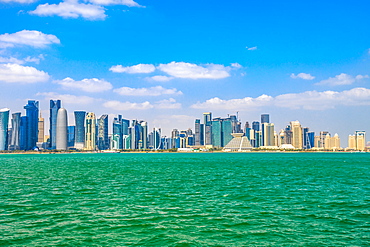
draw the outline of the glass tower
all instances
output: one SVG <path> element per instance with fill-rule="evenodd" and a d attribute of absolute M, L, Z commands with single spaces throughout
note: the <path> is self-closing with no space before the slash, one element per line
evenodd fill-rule
<path fill-rule="evenodd" d="M 82 149 L 84 148 L 85 140 L 85 120 L 86 112 L 84 111 L 74 111 L 75 119 L 75 148 L 78 149 Z"/>
<path fill-rule="evenodd" d="M 98 137 L 97 141 L 98 149 L 101 150 L 105 150 L 109 149 L 108 129 L 108 115 L 104 114 L 98 120 Z"/>
<path fill-rule="evenodd" d="M 11 133 L 11 138 L 9 141 L 9 150 L 19 150 L 20 148 L 20 129 L 21 117 L 21 113 L 13 113 L 12 116 L 11 122 L 12 126 Z"/>
<path fill-rule="evenodd" d="M 39 107 L 39 102 L 34 100 L 29 100 L 27 105 L 23 106 L 26 111 L 26 115 L 28 118 L 26 145 L 25 150 L 29 150 L 33 149 L 36 145 L 38 138 L 38 127 Z"/>
<path fill-rule="evenodd" d="M 8 148 L 8 131 L 9 117 L 9 113 L 10 109 L 6 108 L 2 108 L 4 109 L 0 109 L 0 150 L 7 150 Z"/>
<path fill-rule="evenodd" d="M 56 133 L 57 117 L 58 111 L 61 107 L 61 100 L 50 100 L 50 117 L 49 115 L 50 128 L 49 133 L 50 137 L 50 148 L 52 149 L 56 149 Z"/>

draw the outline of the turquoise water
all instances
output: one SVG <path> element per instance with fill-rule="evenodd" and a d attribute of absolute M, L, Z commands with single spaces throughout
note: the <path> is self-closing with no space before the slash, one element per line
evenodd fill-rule
<path fill-rule="evenodd" d="M 242 154 L 210 153 L 187 154 L 171 153 L 128 154 L 56 154 L 34 155 L 0 155 L 0 246 L 221 246 L 370 246 L 370 154 L 362 153 L 353 154 L 331 153 L 246 153 Z"/>

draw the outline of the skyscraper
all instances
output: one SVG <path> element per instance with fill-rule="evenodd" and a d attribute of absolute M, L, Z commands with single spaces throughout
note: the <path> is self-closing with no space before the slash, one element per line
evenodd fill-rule
<path fill-rule="evenodd" d="M 200 146 L 200 128 L 201 122 L 200 124 L 200 119 L 196 119 L 195 122 L 195 144 L 196 146 Z"/>
<path fill-rule="evenodd" d="M 27 116 L 23 116 L 21 117 L 20 126 L 19 137 L 20 143 L 19 143 L 21 151 L 22 150 L 26 150 L 27 148 L 28 129 L 28 118 Z"/>
<path fill-rule="evenodd" d="M 262 124 L 262 146 L 275 146 L 275 139 L 274 132 L 275 132 L 274 128 L 274 124 L 272 123 L 266 123 L 266 122 Z"/>
<path fill-rule="evenodd" d="M 84 111 L 74 111 L 75 119 L 75 148 L 78 149 L 82 149 L 84 148 L 85 140 L 85 120 L 86 112 Z"/>
<path fill-rule="evenodd" d="M 290 122 L 290 123 L 292 134 L 292 142 L 291 144 L 297 149 L 302 149 L 303 147 L 303 137 L 301 123 L 300 125 L 299 121 L 294 121 Z"/>
<path fill-rule="evenodd" d="M 38 141 L 36 142 L 43 143 L 44 141 L 44 118 L 42 118 L 41 113 L 40 111 L 40 115 L 38 121 Z"/>
<path fill-rule="evenodd" d="M 50 126 L 49 132 L 50 138 L 49 136 L 50 143 L 50 147 L 51 149 L 55 149 L 56 147 L 56 133 L 57 117 L 58 111 L 61 107 L 61 101 L 59 100 L 50 100 L 50 114 L 49 118 Z"/>
<path fill-rule="evenodd" d="M 204 119 L 204 144 L 207 145 L 212 145 L 212 113 L 210 112 L 205 112 L 207 113 L 203 113 Z"/>
<path fill-rule="evenodd" d="M 4 109 L 0 109 L 0 150 L 7 150 L 8 148 L 8 133 L 9 115 L 10 109 L 6 108 L 2 108 Z"/>
<path fill-rule="evenodd" d="M 85 150 L 95 150 L 96 148 L 96 118 L 94 113 L 90 112 L 86 114 L 86 120 L 85 143 Z"/>
<path fill-rule="evenodd" d="M 9 150 L 19 150 L 20 148 L 20 131 L 21 117 L 21 113 L 13 113 L 12 116 L 11 122 L 12 126 L 11 135 L 11 140 L 9 140 Z"/>
<path fill-rule="evenodd" d="M 59 150 L 67 150 L 68 148 L 68 132 L 67 113 L 66 109 L 62 108 L 59 108 L 57 116 L 56 135 L 56 149 Z"/>
<path fill-rule="evenodd" d="M 68 148 L 74 148 L 75 144 L 75 135 L 76 131 L 75 130 L 75 126 L 68 126 L 67 130 L 69 131 L 67 132 L 68 138 Z"/>
<path fill-rule="evenodd" d="M 270 123 L 269 118 L 269 114 L 261 114 L 261 124 L 266 123 Z"/>
<path fill-rule="evenodd" d="M 33 149 L 36 145 L 38 138 L 38 126 L 39 106 L 39 102 L 34 100 L 29 100 L 27 105 L 24 106 L 24 109 L 26 109 L 26 116 L 28 117 L 28 121 L 27 128 L 28 128 L 27 132 L 26 145 L 25 150 L 29 150 Z"/>
<path fill-rule="evenodd" d="M 148 128 L 147 123 L 146 121 L 142 121 L 140 124 L 141 128 L 140 135 L 141 145 L 141 149 L 148 149 L 148 144 L 147 146 L 148 142 L 147 140 L 148 138 Z"/>
<path fill-rule="evenodd" d="M 233 138 L 232 133 L 234 132 L 233 129 L 236 126 L 233 126 L 233 122 L 228 117 L 227 119 L 223 119 L 222 124 L 222 147 L 225 147 Z M 239 133 L 239 131 L 240 130 L 236 129 L 237 132 L 234 133 Z"/>
<path fill-rule="evenodd" d="M 211 123 L 212 129 L 211 128 L 212 139 L 212 145 L 215 147 L 222 147 L 222 122 L 221 118 L 216 118 L 212 120 L 212 125 Z"/>
<path fill-rule="evenodd" d="M 113 134 L 112 138 L 113 142 L 112 147 L 117 150 L 119 149 L 123 149 L 123 131 L 124 129 L 122 125 L 122 117 L 123 116 L 119 115 L 113 119 Z M 128 128 L 127 129 L 128 131 Z M 128 136 L 128 133 L 127 134 Z"/>
<path fill-rule="evenodd" d="M 109 149 L 108 129 L 108 115 L 104 114 L 98 120 L 98 136 L 97 145 L 99 150 L 104 150 Z"/>

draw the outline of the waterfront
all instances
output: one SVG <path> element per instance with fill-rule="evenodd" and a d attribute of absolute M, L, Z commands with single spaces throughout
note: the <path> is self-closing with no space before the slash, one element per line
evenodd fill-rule
<path fill-rule="evenodd" d="M 125 154 L 100 154 L 0 155 L 1 185 L 0 196 L 0 230 L 2 234 L 0 245 L 48 246 L 52 245 L 75 246 L 95 245 L 112 246 L 248 246 L 285 245 L 308 246 L 364 246 L 370 242 L 370 213 L 369 209 L 370 197 L 370 155 L 366 153 L 202 153 L 195 154 L 167 153 L 152 153 L 144 154 L 129 153 Z"/>

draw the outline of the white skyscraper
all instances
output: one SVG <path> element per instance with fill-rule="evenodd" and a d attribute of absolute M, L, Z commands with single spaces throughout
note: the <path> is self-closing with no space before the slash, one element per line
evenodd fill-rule
<path fill-rule="evenodd" d="M 56 134 L 56 149 L 59 150 L 67 150 L 68 146 L 68 140 L 67 136 L 68 130 L 67 131 L 68 126 L 67 119 L 67 113 L 66 109 L 62 108 L 61 107 L 58 111 L 57 117 Z"/>

